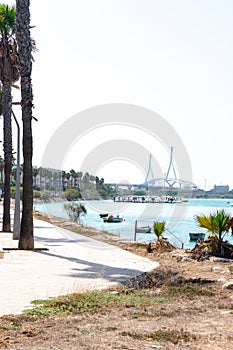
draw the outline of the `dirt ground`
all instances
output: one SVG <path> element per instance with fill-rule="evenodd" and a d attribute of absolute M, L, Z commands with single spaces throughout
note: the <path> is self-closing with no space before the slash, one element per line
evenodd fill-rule
<path fill-rule="evenodd" d="M 156 301 L 149 307 L 144 305 L 140 306 L 131 304 L 108 308 L 100 312 L 68 315 L 39 317 L 24 315 L 15 316 L 11 315 L 0 318 L 0 349 L 7 349 L 28 350 L 41 349 L 45 350 L 52 349 L 74 350 L 79 349 L 166 349 L 190 349 L 233 350 L 233 261 L 210 257 L 210 260 L 198 261 L 192 259 L 190 251 L 175 250 L 169 251 L 148 253 L 145 245 L 125 241 L 108 233 L 70 223 L 64 220 L 35 213 L 38 218 L 71 230 L 121 247 L 135 253 L 159 262 L 160 266 L 157 270 L 144 274 L 137 279 L 131 281 L 129 288 L 143 288 L 144 295 Z"/>

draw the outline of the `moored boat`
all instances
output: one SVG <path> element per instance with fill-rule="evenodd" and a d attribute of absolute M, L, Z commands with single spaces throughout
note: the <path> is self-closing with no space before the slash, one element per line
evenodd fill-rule
<path fill-rule="evenodd" d="M 204 240 L 205 238 L 205 233 L 189 233 L 190 240 L 193 241 L 198 241 L 196 240 L 200 239 Z"/>
<path fill-rule="evenodd" d="M 136 228 L 136 233 L 151 233 L 151 229 L 152 230 L 150 226 L 148 224 L 147 226 L 143 226 L 139 227 Z"/>
<path fill-rule="evenodd" d="M 124 221 L 124 218 L 119 216 L 108 215 L 107 217 L 103 217 L 103 221 L 109 223 L 119 223 Z"/>
<path fill-rule="evenodd" d="M 101 213 L 103 214 L 99 214 L 100 218 L 103 218 L 108 216 L 110 214 L 106 213 Z"/>

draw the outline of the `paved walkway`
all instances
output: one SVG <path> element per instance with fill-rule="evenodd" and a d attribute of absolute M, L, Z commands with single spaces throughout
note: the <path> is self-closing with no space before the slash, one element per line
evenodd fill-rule
<path fill-rule="evenodd" d="M 101 242 L 86 237 L 55 226 L 46 222 L 34 219 L 35 248 L 48 248 L 48 250 L 41 250 L 36 252 L 15 250 L 9 250 L 5 252 L 3 259 L 0 259 L 0 316 L 5 314 L 18 313 L 27 308 L 32 307 L 31 301 L 37 299 L 44 299 L 55 296 L 87 290 L 104 288 L 121 282 L 157 267 L 158 263 L 123 250 L 117 247 Z M 0 248 L 10 248 L 18 246 L 18 241 L 12 240 L 12 234 L 0 232 Z"/>

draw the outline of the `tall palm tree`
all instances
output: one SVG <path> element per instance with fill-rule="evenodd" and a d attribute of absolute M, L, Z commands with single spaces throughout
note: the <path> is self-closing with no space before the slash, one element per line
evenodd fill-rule
<path fill-rule="evenodd" d="M 12 128 L 11 121 L 12 99 L 11 91 L 12 83 L 19 79 L 19 74 L 17 66 L 17 47 L 14 35 L 15 25 L 15 7 L 10 7 L 4 4 L 0 6 L 0 79 L 2 83 L 1 90 L 2 88 L 2 111 L 4 122 L 4 137 L 4 172 L 5 176 L 4 187 L 4 197 L 3 220 L 3 225 L 2 230 L 6 232 L 11 232 L 10 217 L 10 180 L 12 164 Z"/>
<path fill-rule="evenodd" d="M 33 177 L 32 158 L 33 150 L 32 127 L 32 115 L 33 99 L 31 79 L 32 65 L 32 42 L 30 34 L 30 0 L 16 0 L 16 36 L 18 47 L 19 66 L 21 82 L 21 100 L 23 129 L 23 200 L 21 226 L 19 244 L 19 249 L 31 250 L 34 249 L 33 218 Z"/>
<path fill-rule="evenodd" d="M 37 177 L 39 173 L 39 169 L 36 167 L 34 167 L 33 170 L 33 186 L 36 186 L 37 184 L 37 180 L 36 182 L 37 178 Z"/>

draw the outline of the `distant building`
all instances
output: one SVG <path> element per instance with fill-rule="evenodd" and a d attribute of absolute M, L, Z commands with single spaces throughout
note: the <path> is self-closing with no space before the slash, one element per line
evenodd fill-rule
<path fill-rule="evenodd" d="M 196 198 L 194 197 L 203 197 L 205 195 L 205 191 L 204 190 L 199 188 L 195 188 L 194 190 L 193 188 L 192 197 Z"/>
<path fill-rule="evenodd" d="M 214 193 L 218 194 L 216 193 L 222 193 L 220 194 L 224 193 L 228 193 L 229 191 L 229 186 L 227 185 L 214 185 L 214 188 L 209 192 Z"/>

